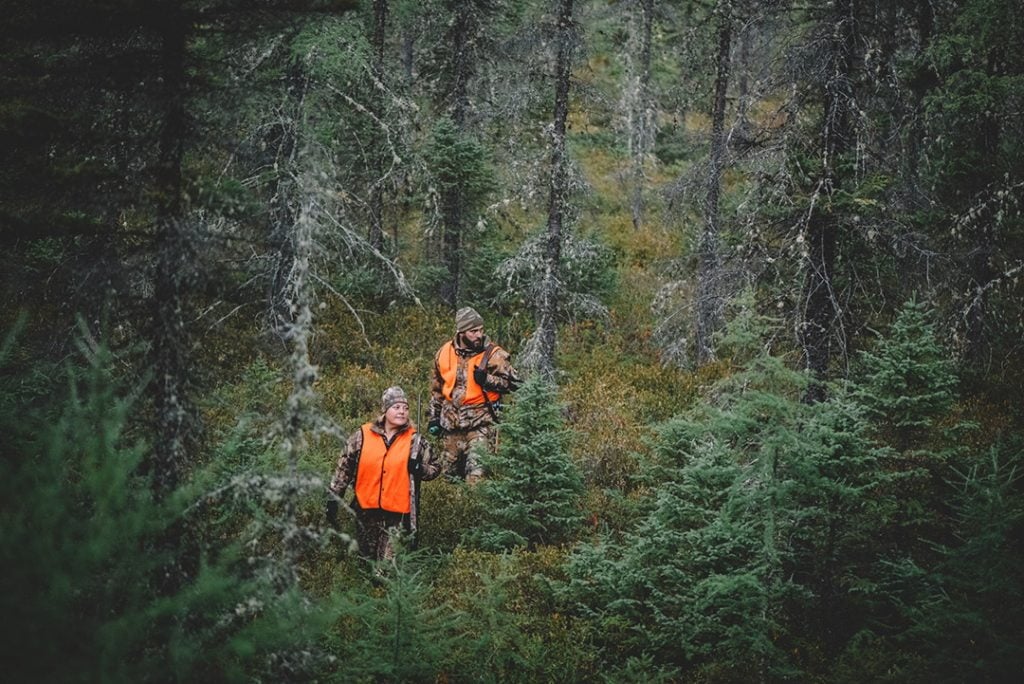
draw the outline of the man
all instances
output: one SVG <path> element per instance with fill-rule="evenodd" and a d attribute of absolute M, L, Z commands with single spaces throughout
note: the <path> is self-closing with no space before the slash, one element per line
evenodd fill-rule
<path fill-rule="evenodd" d="M 464 480 L 472 485 L 482 479 L 484 472 L 474 445 L 494 447 L 502 394 L 516 390 L 521 380 L 517 372 L 511 365 L 508 353 L 488 339 L 484 332 L 483 319 L 473 308 L 463 307 L 455 314 L 455 337 L 441 346 L 435 357 L 429 412 L 428 430 L 433 435 L 443 436 L 444 470 L 446 475 Z"/>

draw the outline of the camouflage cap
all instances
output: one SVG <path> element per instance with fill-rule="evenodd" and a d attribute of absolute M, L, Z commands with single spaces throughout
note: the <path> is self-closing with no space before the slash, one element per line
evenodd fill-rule
<path fill-rule="evenodd" d="M 382 411 L 385 412 L 392 406 L 397 403 L 404 403 L 408 405 L 408 399 L 403 389 L 398 386 L 392 386 L 384 391 L 381 401 Z"/>
<path fill-rule="evenodd" d="M 483 326 L 483 319 L 477 311 L 470 307 L 463 307 L 457 311 L 455 319 L 456 333 L 460 333 L 474 328 Z"/>

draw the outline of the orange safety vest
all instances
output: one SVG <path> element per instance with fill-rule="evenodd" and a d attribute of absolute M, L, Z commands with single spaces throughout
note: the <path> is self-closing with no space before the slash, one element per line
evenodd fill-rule
<path fill-rule="evenodd" d="M 443 382 L 442 393 L 447 400 L 451 401 L 453 390 L 455 386 L 459 357 L 455 350 L 454 343 L 449 340 L 439 351 L 436 358 L 437 367 Z M 485 392 L 481 386 L 475 381 L 472 371 L 481 361 L 487 350 L 483 350 L 467 360 L 466 385 L 466 393 L 461 405 L 476 405 L 485 403 L 485 399 L 493 403 L 500 401 L 501 397 L 500 393 L 489 391 Z"/>
<path fill-rule="evenodd" d="M 398 433 L 389 447 L 385 445 L 384 437 L 371 429 L 372 423 L 367 423 L 361 427 L 363 441 L 355 481 L 355 494 L 360 507 L 364 509 L 381 509 L 397 513 L 410 513 L 410 477 L 408 463 L 415 430 L 410 427 Z"/>

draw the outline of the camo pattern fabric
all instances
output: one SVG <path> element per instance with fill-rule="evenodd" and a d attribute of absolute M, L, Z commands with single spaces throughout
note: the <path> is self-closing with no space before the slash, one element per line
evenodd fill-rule
<path fill-rule="evenodd" d="M 491 449 L 495 448 L 495 440 L 497 433 L 497 425 L 483 424 L 471 430 L 450 432 L 443 437 L 443 458 L 442 469 L 446 477 L 453 479 L 479 478 L 483 476 L 484 470 L 480 460 L 480 451 L 484 448 Z"/>
<path fill-rule="evenodd" d="M 396 536 L 409 534 L 409 516 L 379 509 L 360 510 L 356 508 L 356 539 L 360 554 L 365 558 L 372 561 L 391 561 L 395 555 Z"/>
<path fill-rule="evenodd" d="M 449 432 L 474 430 L 491 425 L 497 421 L 495 414 L 497 407 L 489 407 L 485 404 L 462 406 L 461 398 L 465 395 L 467 374 L 472 372 L 467 360 L 480 352 L 459 347 L 456 343 L 456 351 L 459 358 L 451 401 L 447 400 L 443 393 L 444 382 L 435 362 L 429 406 L 429 416 L 438 419 L 443 429 Z M 511 364 L 508 352 L 500 347 L 496 347 L 487 360 L 487 389 L 501 393 L 507 393 L 514 390 L 521 382 L 519 374 Z M 482 342 L 481 349 L 491 342 L 485 337 Z"/>

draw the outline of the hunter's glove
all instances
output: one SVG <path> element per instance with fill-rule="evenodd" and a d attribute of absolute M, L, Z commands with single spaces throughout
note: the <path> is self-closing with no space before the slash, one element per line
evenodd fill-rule
<path fill-rule="evenodd" d="M 486 368 L 476 366 L 473 370 L 473 376 L 476 383 L 482 387 L 486 384 L 488 375 Z"/>
<path fill-rule="evenodd" d="M 413 477 L 417 479 L 421 477 L 422 473 L 422 463 L 421 459 L 417 457 L 417 458 L 409 458 L 408 468 L 409 472 Z"/>
<path fill-rule="evenodd" d="M 339 504 L 338 500 L 332 498 L 327 501 L 326 508 L 326 519 L 332 526 L 337 527 L 338 523 L 338 518 Z"/>
<path fill-rule="evenodd" d="M 430 435 L 435 436 L 440 436 L 443 432 L 440 422 L 440 420 L 436 418 L 431 418 L 428 423 L 428 431 Z"/>

